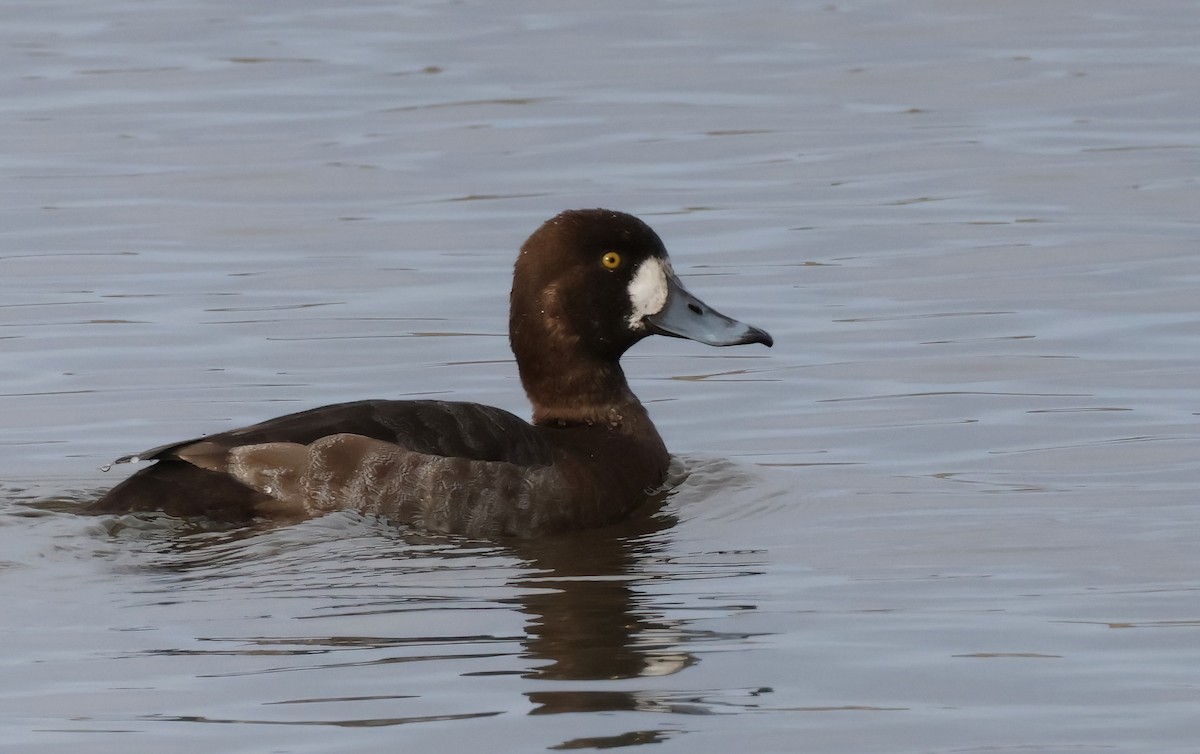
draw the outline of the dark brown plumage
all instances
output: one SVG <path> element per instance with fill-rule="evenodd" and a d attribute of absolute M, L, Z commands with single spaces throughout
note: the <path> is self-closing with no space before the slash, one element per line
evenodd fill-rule
<path fill-rule="evenodd" d="M 715 344 L 772 343 L 767 333 L 720 315 L 689 294 L 672 273 L 661 239 L 645 224 L 630 215 L 603 210 L 575 210 L 546 221 L 523 245 L 514 269 L 509 336 L 524 387 L 533 406 L 533 425 L 501 409 L 461 402 L 369 400 L 317 408 L 211 436 L 164 446 L 121 460 L 155 461 L 119 484 L 89 508 L 98 513 L 157 510 L 180 516 L 201 515 L 235 522 L 257 517 L 300 519 L 344 508 L 374 513 L 431 530 L 485 537 L 520 536 L 603 525 L 624 517 L 664 481 L 670 456 L 645 410 L 629 388 L 618 360 L 630 346 L 653 332 Z"/>

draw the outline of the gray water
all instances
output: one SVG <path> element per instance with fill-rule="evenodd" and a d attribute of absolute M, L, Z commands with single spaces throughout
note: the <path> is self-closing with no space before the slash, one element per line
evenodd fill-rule
<path fill-rule="evenodd" d="M 5 3 L 0 32 L 0 748 L 17 752 L 331 752 L 589 749 L 655 744 L 661 752 L 1200 752 L 1200 4 L 1167 0 L 748 2 L 619 3 L 55 1 Z M 777 348 L 714 349 L 658 337 L 627 355 L 627 372 L 678 459 L 679 485 L 664 502 L 616 529 L 518 545 L 436 539 L 344 513 L 294 526 L 229 529 L 150 516 L 91 518 L 73 512 L 128 472 L 100 468 L 123 453 L 326 403 L 369 397 L 434 397 L 478 401 L 528 413 L 505 340 L 507 293 L 514 249 L 544 219 L 565 208 L 602 205 L 639 214 L 660 232 L 688 286 L 719 309 L 770 330 Z"/>

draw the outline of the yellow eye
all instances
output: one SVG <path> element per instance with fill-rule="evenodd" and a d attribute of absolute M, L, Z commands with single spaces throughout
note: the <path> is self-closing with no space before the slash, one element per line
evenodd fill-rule
<path fill-rule="evenodd" d="M 621 264 L 621 258 L 620 254 L 614 251 L 609 251 L 604 254 L 601 261 L 604 267 L 610 270 L 616 270 Z"/>

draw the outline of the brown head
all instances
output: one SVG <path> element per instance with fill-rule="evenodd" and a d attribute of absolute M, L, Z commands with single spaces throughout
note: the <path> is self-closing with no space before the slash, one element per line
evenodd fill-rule
<path fill-rule="evenodd" d="M 720 346 L 753 343 L 773 344 L 767 332 L 721 315 L 687 292 L 673 272 L 663 242 L 647 224 L 628 214 L 600 209 L 565 211 L 542 225 L 523 245 L 515 266 L 510 315 L 510 340 L 526 391 L 534 407 L 534 423 L 611 423 L 613 410 L 620 416 L 622 406 L 640 405 L 629 391 L 618 360 L 627 349 L 649 334 L 663 334 Z"/>

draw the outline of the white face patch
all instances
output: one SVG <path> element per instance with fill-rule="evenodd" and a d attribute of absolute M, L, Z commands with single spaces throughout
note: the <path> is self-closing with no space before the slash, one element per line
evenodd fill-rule
<path fill-rule="evenodd" d="M 661 312 L 666 303 L 668 295 L 667 272 L 669 268 L 664 260 L 652 257 L 641 263 L 629 284 L 628 289 L 631 305 L 631 314 L 628 321 L 631 329 L 639 329 L 643 326 L 642 318 Z"/>

